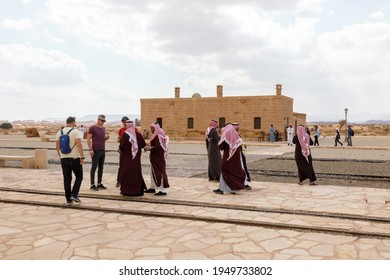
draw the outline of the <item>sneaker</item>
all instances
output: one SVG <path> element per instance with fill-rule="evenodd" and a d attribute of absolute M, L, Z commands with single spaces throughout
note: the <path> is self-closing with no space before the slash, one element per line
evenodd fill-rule
<path fill-rule="evenodd" d="M 81 201 L 77 196 L 73 196 L 69 199 L 74 202 L 81 203 Z"/>
<path fill-rule="evenodd" d="M 168 193 L 164 192 L 158 191 L 160 192 L 153 194 L 156 196 L 163 196 L 168 195 L 166 194 Z"/>
<path fill-rule="evenodd" d="M 155 189 L 150 189 L 152 188 L 148 189 L 145 191 L 143 192 L 148 193 L 155 193 L 156 192 Z"/>
<path fill-rule="evenodd" d="M 90 190 L 97 191 L 100 189 L 95 186 L 96 185 L 91 185 L 90 188 Z"/>
<path fill-rule="evenodd" d="M 69 206 L 71 206 L 73 204 L 72 200 L 68 200 L 70 201 L 67 201 L 66 205 Z"/>
<path fill-rule="evenodd" d="M 248 185 L 246 185 L 245 188 L 245 190 L 253 190 L 251 189 L 253 188 Z"/>
<path fill-rule="evenodd" d="M 104 190 L 108 188 L 106 187 L 102 184 L 98 184 L 97 188 L 100 189 L 104 189 Z"/>

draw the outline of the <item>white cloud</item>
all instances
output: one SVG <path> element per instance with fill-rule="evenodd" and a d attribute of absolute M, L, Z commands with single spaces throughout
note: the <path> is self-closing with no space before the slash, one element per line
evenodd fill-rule
<path fill-rule="evenodd" d="M 385 18 L 385 14 L 381 11 L 377 11 L 379 12 L 375 12 L 369 15 L 369 18 L 373 20 L 381 20 Z"/>
<path fill-rule="evenodd" d="M 69 85 L 79 83 L 86 79 L 86 70 L 84 65 L 78 61 L 71 58 L 63 52 L 50 50 L 40 49 L 25 45 L 17 44 L 13 45 L 0 45 L 0 72 L 3 73 L 0 79 L 9 80 L 15 80 L 24 83 L 52 86 Z"/>
<path fill-rule="evenodd" d="M 87 77 L 86 68 L 83 64 L 62 52 L 35 48 L 24 45 L 0 45 L 0 86 L 1 114 L 3 118 L 11 118 L 17 114 L 17 118 L 36 119 L 45 116 L 62 116 L 92 113 L 99 111 L 104 112 L 116 107 L 122 112 L 126 110 L 129 104 L 137 104 L 133 109 L 138 111 L 138 104 L 134 98 L 135 94 L 119 89 L 110 85 L 91 80 Z"/>
<path fill-rule="evenodd" d="M 235 1 L 231 0 L 197 1 L 167 0 L 142 1 L 128 0 L 75 0 L 63 1 L 47 0 L 41 17 L 34 13 L 34 22 L 30 18 L 33 39 L 29 45 L 20 44 L 0 46 L 0 71 L 6 73 L 0 79 L 5 86 L 20 88 L 14 92 L 38 91 L 49 96 L 51 87 L 63 92 L 68 89 L 80 96 L 95 96 L 96 102 L 107 100 L 106 92 L 114 97 L 132 99 L 138 105 L 138 99 L 145 96 L 170 97 L 164 94 L 160 82 L 165 86 L 172 80 L 172 86 L 182 86 L 184 92 L 200 92 L 203 96 L 215 95 L 215 85 L 222 84 L 227 95 L 273 94 L 275 83 L 283 83 L 283 93 L 294 98 L 296 110 L 310 114 L 331 112 L 334 106 L 346 106 L 363 107 L 368 111 L 387 111 L 390 65 L 388 36 L 390 32 L 389 25 L 385 20 L 385 12 L 378 6 L 367 12 L 361 2 L 355 3 L 352 10 L 347 4 L 321 0 L 305 0 L 283 1 L 253 0 Z M 154 77 L 142 76 L 149 66 L 157 76 L 167 77 L 166 81 L 134 86 L 128 81 L 129 73 L 139 66 L 143 69 L 139 74 L 137 70 L 129 76 L 139 76 L 143 81 L 158 80 Z M 112 57 L 124 59 L 118 70 L 116 65 L 108 65 Z M 109 85 L 118 81 L 126 88 L 128 93 Z M 96 63 L 90 63 L 96 53 L 107 57 L 96 57 Z M 106 82 L 96 83 L 101 77 L 106 78 Z M 33 47 L 36 42 L 43 38 L 39 43 L 40 48 Z M 97 73 L 101 76 L 97 79 L 90 76 Z M 74 59 L 70 54 L 77 54 L 79 59 Z M 115 100 L 110 100 L 109 104 L 117 104 Z M 347 10 L 348 17 L 341 18 Z M 54 46 L 60 50 L 49 50 Z M 369 93 L 375 92 L 375 99 Z M 85 57 L 81 54 L 89 52 Z"/>
<path fill-rule="evenodd" d="M 23 30 L 32 28 L 33 27 L 33 23 L 31 20 L 27 19 L 17 19 L 19 20 L 9 18 L 5 18 L 0 22 L 1 26 L 7 29 Z"/>

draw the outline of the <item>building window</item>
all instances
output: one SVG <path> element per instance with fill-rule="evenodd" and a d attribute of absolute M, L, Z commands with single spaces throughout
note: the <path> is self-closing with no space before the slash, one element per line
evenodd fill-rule
<path fill-rule="evenodd" d="M 161 129 L 162 128 L 163 128 L 162 118 L 157 118 L 156 121 L 156 123 L 158 123 Z"/>
<path fill-rule="evenodd" d="M 219 128 L 221 128 L 225 126 L 225 118 L 219 118 Z"/>
<path fill-rule="evenodd" d="M 261 129 L 261 118 L 259 117 L 255 117 L 254 120 L 254 129 Z"/>
<path fill-rule="evenodd" d="M 188 117 L 187 124 L 187 128 L 189 129 L 193 129 L 194 127 L 194 118 L 190 117 L 189 119 Z"/>

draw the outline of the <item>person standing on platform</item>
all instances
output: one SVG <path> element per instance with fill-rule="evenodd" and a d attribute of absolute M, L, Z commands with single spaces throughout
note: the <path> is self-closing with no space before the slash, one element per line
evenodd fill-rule
<path fill-rule="evenodd" d="M 275 127 L 274 129 L 273 124 L 271 124 L 270 127 L 270 142 L 275 142 Z"/>
<path fill-rule="evenodd" d="M 351 125 L 348 125 L 347 138 L 348 146 L 352 146 L 352 137 L 354 136 L 354 132 L 352 128 L 351 129 Z"/>
<path fill-rule="evenodd" d="M 122 195 L 131 196 L 143 196 L 146 189 L 146 185 L 144 179 L 142 175 L 141 160 L 141 156 L 142 150 L 146 145 L 142 135 L 137 131 L 135 127 L 134 122 L 127 120 L 125 124 L 126 128 L 125 132 L 121 135 L 119 148 L 120 152 L 120 189 Z"/>
<path fill-rule="evenodd" d="M 80 135 L 82 141 L 84 138 L 85 130 L 83 125 L 81 125 L 80 128 Z"/>
<path fill-rule="evenodd" d="M 208 180 L 211 181 L 219 181 L 220 177 L 220 173 L 221 155 L 220 151 L 218 147 L 218 143 L 220 139 L 217 130 L 218 125 L 217 121 L 213 120 L 212 120 L 209 125 L 209 126 L 206 131 L 205 135 L 206 139 L 206 146 L 208 158 Z"/>
<path fill-rule="evenodd" d="M 75 129 L 76 123 L 76 117 L 68 117 L 66 121 L 66 127 L 62 128 L 56 135 L 56 151 L 60 159 L 63 176 L 63 180 L 66 200 L 68 206 L 72 205 L 72 202 L 80 203 L 81 202 L 78 195 L 83 178 L 83 169 L 82 167 L 85 160 L 83 148 L 81 140 L 81 136 L 79 130 Z M 68 144 L 70 151 L 69 153 L 62 153 L 60 145 L 60 135 L 68 135 Z M 72 188 L 71 186 L 72 180 L 72 172 L 75 176 L 75 181 Z"/>
<path fill-rule="evenodd" d="M 127 127 L 126 122 L 130 119 L 126 116 L 123 116 L 121 120 L 122 124 L 122 126 L 119 130 L 118 133 L 117 141 L 119 144 L 122 134 L 126 131 Z M 120 164 L 119 162 L 118 170 L 117 174 L 117 178 L 116 187 L 120 187 Z M 119 154 L 119 161 L 120 162 L 120 158 L 121 156 Z M 118 147 L 118 151 L 120 154 L 120 150 Z"/>
<path fill-rule="evenodd" d="M 149 146 L 146 149 L 146 151 L 150 151 L 151 175 L 151 187 L 144 193 L 155 193 L 156 196 L 163 196 L 167 195 L 166 191 L 169 187 L 168 177 L 166 171 L 166 160 L 168 156 L 168 149 L 169 137 L 165 133 L 158 123 L 152 123 L 151 126 L 152 137 L 151 135 Z M 156 193 L 156 188 L 160 191 Z"/>
<path fill-rule="evenodd" d="M 89 128 L 87 138 L 87 144 L 89 149 L 89 153 L 92 159 L 92 162 L 90 174 L 90 190 L 98 191 L 100 189 L 107 189 L 102 183 L 103 172 L 105 159 L 105 142 L 110 138 L 106 134 L 106 130 L 104 126 L 106 120 L 104 115 L 98 115 L 97 123 Z M 98 169 L 97 180 L 97 187 L 95 184 L 95 177 L 96 169 Z"/>
<path fill-rule="evenodd" d="M 309 179 L 311 185 L 318 185 L 314 182 L 316 181 L 316 177 L 312 163 L 312 158 L 311 154 L 310 145 L 314 145 L 312 140 L 305 130 L 304 126 L 300 125 L 297 130 L 297 135 L 293 137 L 293 142 L 296 146 L 295 147 L 295 159 L 298 169 L 299 181 L 298 185 L 302 185 L 304 180 Z"/>
<path fill-rule="evenodd" d="M 293 141 L 294 133 L 295 135 L 294 128 L 293 129 L 292 124 L 289 124 L 288 128 L 287 126 L 287 141 L 288 145 L 292 145 L 291 146 L 293 145 L 292 139 Z"/>
<path fill-rule="evenodd" d="M 320 131 L 317 125 L 315 125 L 314 128 L 314 146 L 319 146 L 319 142 L 318 140 L 320 136 Z"/>
<path fill-rule="evenodd" d="M 221 175 L 219 184 L 219 188 L 213 191 L 218 194 L 223 194 L 226 192 L 233 194 L 237 191 L 241 190 L 245 188 L 245 177 L 246 177 L 244 169 L 243 169 L 241 153 L 240 151 L 242 147 L 242 140 L 237 132 L 234 128 L 232 124 L 228 124 L 222 128 L 221 138 L 219 142 L 219 149 L 223 151 L 223 156 L 221 166 Z"/>

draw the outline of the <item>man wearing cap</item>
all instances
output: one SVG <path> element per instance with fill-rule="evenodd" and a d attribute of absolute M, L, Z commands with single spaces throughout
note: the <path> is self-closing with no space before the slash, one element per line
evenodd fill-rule
<path fill-rule="evenodd" d="M 106 134 L 106 130 L 104 126 L 106 120 L 104 115 L 98 115 L 97 123 L 89 128 L 88 133 L 87 140 L 87 144 L 89 149 L 89 153 L 92 159 L 92 162 L 90 174 L 90 179 L 91 183 L 90 190 L 98 191 L 100 189 L 107 189 L 102 183 L 103 171 L 105 159 L 105 142 L 110 138 Z M 98 169 L 97 180 L 97 187 L 95 184 L 95 175 L 96 169 Z"/>
<path fill-rule="evenodd" d="M 120 140 L 122 135 L 126 130 L 127 129 L 126 125 L 126 121 L 130 120 L 129 119 L 127 116 L 123 116 L 121 120 L 123 126 L 122 127 L 118 132 L 117 142 L 120 143 Z M 117 180 L 116 187 L 120 187 L 120 164 L 119 164 L 117 176 Z M 118 147 L 118 151 L 120 154 L 120 150 Z M 119 160 L 120 162 L 120 158 L 119 156 Z"/>

